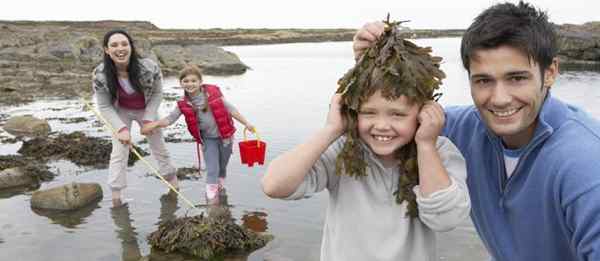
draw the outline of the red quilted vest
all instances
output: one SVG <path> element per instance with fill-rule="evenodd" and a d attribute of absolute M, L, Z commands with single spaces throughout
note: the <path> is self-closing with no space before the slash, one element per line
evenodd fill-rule
<path fill-rule="evenodd" d="M 203 84 L 203 91 L 208 95 L 208 105 L 217 125 L 221 140 L 222 139 L 226 139 L 232 137 L 236 130 L 234 126 L 233 120 L 222 99 L 223 96 L 218 86 L 215 85 Z M 192 106 L 189 102 L 187 96 L 177 102 L 178 107 L 184 116 L 188 130 L 192 136 L 193 136 L 197 143 L 202 143 L 200 132 L 198 128 L 198 120 L 195 112 Z"/>

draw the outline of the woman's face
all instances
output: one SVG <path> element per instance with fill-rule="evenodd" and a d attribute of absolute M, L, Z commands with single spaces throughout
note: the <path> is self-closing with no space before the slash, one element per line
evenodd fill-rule
<path fill-rule="evenodd" d="M 130 59 L 131 53 L 131 47 L 130 43 L 128 39 L 125 35 L 118 33 L 111 35 L 106 47 L 104 47 L 104 51 L 112 60 L 117 68 L 127 68 Z"/>

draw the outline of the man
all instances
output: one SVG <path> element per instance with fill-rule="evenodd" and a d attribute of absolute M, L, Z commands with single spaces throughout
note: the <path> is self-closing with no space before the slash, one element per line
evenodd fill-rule
<path fill-rule="evenodd" d="M 468 177 L 467 182 L 472 203 L 471 217 L 480 236 L 493 259 L 499 261 L 538 260 L 551 261 L 600 260 L 600 123 L 579 109 L 561 101 L 550 94 L 550 89 L 558 74 L 557 45 L 556 34 L 544 13 L 523 2 L 497 4 L 482 12 L 464 34 L 461 45 L 461 53 L 463 64 L 468 73 L 474 106 L 450 107 L 446 109 L 446 124 L 443 133 L 456 144 L 466 159 Z M 368 23 L 355 35 L 354 48 L 357 58 L 383 31 L 383 23 Z"/>

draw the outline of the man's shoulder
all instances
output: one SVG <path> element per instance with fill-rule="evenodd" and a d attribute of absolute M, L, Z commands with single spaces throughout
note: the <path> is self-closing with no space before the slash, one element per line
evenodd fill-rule
<path fill-rule="evenodd" d="M 472 106 L 449 106 L 445 108 L 446 120 L 443 133 L 444 133 L 444 136 L 450 137 L 467 135 L 471 135 L 471 131 L 477 131 L 481 130 L 480 125 L 483 124 L 475 107 L 471 105 Z M 456 142 L 455 140 L 452 141 Z"/>
<path fill-rule="evenodd" d="M 475 106 L 471 105 L 454 105 L 452 106 L 445 106 L 444 110 L 447 116 L 454 117 L 464 117 L 473 116 L 472 114 L 477 112 Z"/>

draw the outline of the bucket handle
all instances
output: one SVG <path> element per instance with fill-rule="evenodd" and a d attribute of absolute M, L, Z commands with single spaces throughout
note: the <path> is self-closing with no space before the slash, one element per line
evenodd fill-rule
<path fill-rule="evenodd" d="M 254 134 L 257 138 L 257 146 L 260 147 L 260 136 L 257 131 L 255 127 L 254 129 L 254 133 L 253 131 Z M 243 133 L 244 137 L 244 141 L 247 141 L 247 133 L 245 132 L 250 131 L 247 127 L 245 127 Z"/>

